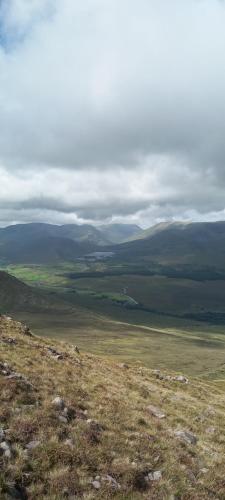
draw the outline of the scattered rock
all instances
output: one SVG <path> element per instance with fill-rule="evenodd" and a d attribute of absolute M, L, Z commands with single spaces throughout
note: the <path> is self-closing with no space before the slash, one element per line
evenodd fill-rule
<path fill-rule="evenodd" d="M 101 487 L 101 485 L 99 481 L 96 480 L 92 482 L 92 487 L 93 485 L 94 489 L 99 490 Z"/>
<path fill-rule="evenodd" d="M 149 481 L 158 481 L 162 479 L 162 475 L 161 471 L 153 471 L 155 472 L 151 472 L 146 476 L 146 480 Z"/>
<path fill-rule="evenodd" d="M 67 424 L 68 422 L 67 418 L 62 415 L 59 415 L 58 420 L 62 423 Z"/>
<path fill-rule="evenodd" d="M 30 442 L 26 445 L 26 449 L 28 450 L 32 450 L 36 448 L 41 444 L 40 441 L 36 440 Z"/>
<path fill-rule="evenodd" d="M 30 337 L 33 337 L 33 333 L 32 335 L 30 328 L 28 326 L 24 325 L 23 330 L 23 334 Z"/>
<path fill-rule="evenodd" d="M 207 474 L 209 471 L 209 469 L 208 469 L 204 467 L 205 468 L 200 469 L 200 471 L 199 472 L 203 474 Z"/>
<path fill-rule="evenodd" d="M 214 434 L 216 430 L 215 427 L 211 426 L 207 427 L 209 428 L 206 428 L 205 432 L 208 434 Z"/>
<path fill-rule="evenodd" d="M 129 367 L 126 363 L 122 363 L 117 366 L 120 368 L 125 369 L 129 369 Z"/>
<path fill-rule="evenodd" d="M 0 444 L 0 448 L 1 452 L 4 456 L 5 457 L 9 459 L 11 458 L 12 454 L 10 446 L 6 441 L 4 441 Z"/>
<path fill-rule="evenodd" d="M 196 445 L 198 440 L 198 439 L 194 434 L 189 431 L 185 431 L 180 430 L 176 431 L 175 432 L 175 436 L 182 441 L 187 443 L 189 444 Z"/>
<path fill-rule="evenodd" d="M 94 488 L 98 490 L 101 488 L 102 483 L 104 483 L 111 488 L 116 491 L 116 490 L 120 490 L 121 488 L 120 484 L 111 476 L 110 475 L 98 476 L 100 475 L 96 476 L 93 482 L 91 483 Z"/>
<path fill-rule="evenodd" d="M 47 350 L 47 352 L 57 360 L 63 360 L 65 356 L 65 355 L 55 350 L 54 348 L 48 347 Z"/>
<path fill-rule="evenodd" d="M 63 399 L 59 396 L 57 396 L 52 402 L 52 403 L 55 407 L 56 409 L 60 410 L 64 410 L 65 406 L 65 403 Z"/>
<path fill-rule="evenodd" d="M 147 407 L 147 411 L 152 415 L 159 419 L 162 419 L 166 417 L 165 413 L 162 412 L 159 408 L 152 405 L 150 405 Z"/>
<path fill-rule="evenodd" d="M 25 376 L 20 373 L 13 371 L 9 364 L 5 362 L 4 363 L 0 362 L 0 373 L 8 379 L 10 380 L 11 379 L 19 380 L 25 384 L 26 384 L 26 386 L 32 389 L 34 388 L 33 386 L 28 380 Z"/>
<path fill-rule="evenodd" d="M 160 380 L 171 381 L 175 381 L 180 382 L 184 384 L 188 384 L 189 382 L 188 378 L 182 375 L 172 376 L 163 374 L 160 370 L 154 370 L 153 373 L 156 377 L 156 378 Z"/>
<path fill-rule="evenodd" d="M 190 383 L 189 382 L 188 378 L 186 378 L 186 377 L 182 375 L 177 375 L 179 376 L 172 377 L 172 381 L 173 380 L 186 384 Z"/>
<path fill-rule="evenodd" d="M 6 338 L 7 337 L 2 337 L 1 340 L 2 342 L 7 344 L 10 345 L 16 345 L 16 343 L 17 343 L 15 339 L 10 337 Z"/>
<path fill-rule="evenodd" d="M 10 371 L 10 367 L 8 363 L 4 362 L 0 362 L 0 373 L 5 376 L 9 375 L 11 370 Z"/>

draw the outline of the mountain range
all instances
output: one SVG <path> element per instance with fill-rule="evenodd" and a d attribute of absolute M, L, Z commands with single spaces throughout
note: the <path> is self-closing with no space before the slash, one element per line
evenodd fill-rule
<path fill-rule="evenodd" d="M 0 259 L 2 262 L 19 263 L 55 263 L 63 261 L 72 261 L 78 257 L 97 250 L 102 247 L 109 246 L 116 243 L 121 243 L 136 235 L 140 235 L 142 229 L 135 225 L 116 224 L 100 226 L 100 229 L 90 225 L 81 225 L 71 224 L 62 226 L 40 223 L 31 223 L 29 224 L 19 224 L 13 225 L 0 229 Z"/>
<path fill-rule="evenodd" d="M 103 250 L 113 251 L 116 258 L 128 261 L 135 261 L 142 260 L 164 265 L 177 266 L 181 265 L 208 266 L 220 268 L 225 268 L 225 221 L 219 222 L 189 223 L 176 222 L 158 224 L 148 229 L 144 230 L 135 225 L 120 224 L 104 225 L 97 228 L 90 225 L 78 225 L 72 224 L 59 226 L 55 225 L 40 223 L 23 224 L 15 225 L 0 229 L 0 259 L 2 263 L 52 264 L 64 261 L 73 261 L 90 253 Z"/>

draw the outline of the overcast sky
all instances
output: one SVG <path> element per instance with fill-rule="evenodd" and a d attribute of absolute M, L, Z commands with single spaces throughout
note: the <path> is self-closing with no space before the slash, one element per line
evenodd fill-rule
<path fill-rule="evenodd" d="M 0 0 L 0 226 L 18 222 L 42 221 L 58 223 L 77 222 L 91 222 L 98 223 L 107 221 L 136 222 L 145 227 L 162 220 L 175 219 L 210 220 L 225 219 L 225 3 L 220 0 Z"/>

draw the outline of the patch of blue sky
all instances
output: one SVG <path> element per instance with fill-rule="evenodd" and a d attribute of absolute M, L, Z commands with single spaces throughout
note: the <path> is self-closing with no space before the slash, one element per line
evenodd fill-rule
<path fill-rule="evenodd" d="M 15 49 L 19 45 L 23 43 L 31 34 L 33 30 L 37 28 L 40 23 L 50 21 L 54 17 L 55 11 L 52 3 L 48 4 L 48 7 L 42 11 L 36 12 L 26 23 L 17 25 L 14 23 L 11 25 L 8 24 L 7 19 L 5 6 L 6 4 L 4 0 L 0 0 L 0 46 L 5 52 L 9 52 Z"/>

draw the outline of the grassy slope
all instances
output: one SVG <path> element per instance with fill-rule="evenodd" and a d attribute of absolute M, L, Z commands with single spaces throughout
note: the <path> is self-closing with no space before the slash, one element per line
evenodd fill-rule
<path fill-rule="evenodd" d="M 211 383 L 206 383 L 192 379 L 188 385 L 165 380 L 157 380 L 153 371 L 136 366 L 122 367 L 115 363 L 82 353 L 78 355 L 70 345 L 26 336 L 22 324 L 0 318 L 0 362 L 8 362 L 11 368 L 25 377 L 32 386 L 28 386 L 26 381 L 15 378 L 9 379 L 0 372 L 0 391 L 1 397 L 0 424 L 6 431 L 6 438 L 11 448 L 12 458 L 0 457 L 0 483 L 1 499 L 7 498 L 5 492 L 14 485 L 23 490 L 21 498 L 55 500 L 74 495 L 78 498 L 159 499 L 169 498 L 192 499 L 224 498 L 225 397 L 223 391 Z M 58 420 L 59 413 L 52 404 L 52 400 L 59 394 L 70 409 L 71 417 L 67 424 Z M 184 429 L 193 432 L 198 438 L 197 445 L 191 445 L 178 440 L 174 435 L 175 431 Z M 91 483 L 97 475 L 101 478 L 109 473 L 121 486 L 120 490 L 113 489 L 108 482 L 100 479 L 101 487 L 97 493 Z M 159 407 L 167 416 L 161 420 L 149 414 L 146 409 L 149 404 Z M 151 471 L 160 471 L 163 479 L 145 484 L 144 476 Z M 50 345 L 63 355 L 61 360 L 57 360 L 47 351 Z M 32 451 L 26 452 L 27 443 L 34 440 L 39 440 L 39 446 Z M 15 339 L 15 344 L 8 344 L 6 338 Z M 94 420 L 93 424 L 86 419 Z M 68 445 L 67 438 L 72 440 Z"/>
<path fill-rule="evenodd" d="M 25 303 L 16 315 L 22 320 L 29 323 L 38 335 L 62 339 L 75 343 L 79 343 L 84 349 L 99 355 L 105 355 L 125 361 L 139 361 L 149 367 L 178 370 L 182 369 L 185 373 L 200 376 L 212 372 L 215 379 L 219 370 L 225 359 L 225 338 L 223 325 L 219 326 L 210 325 L 162 315 L 151 314 L 146 312 L 127 309 L 114 305 L 108 300 L 98 300 L 90 296 L 76 294 L 71 296 L 72 303 L 72 309 L 62 310 L 65 305 L 56 295 L 51 296 L 51 308 L 46 297 L 45 310 L 39 312 L 36 303 L 36 311 L 27 309 Z M 116 292 L 126 285 L 129 279 L 129 293 L 136 296 L 154 307 L 164 310 L 169 309 L 176 313 L 188 307 L 196 307 L 200 298 L 198 290 L 203 287 L 206 292 L 205 299 L 215 301 L 210 288 L 215 283 L 194 282 L 157 277 L 126 276 L 71 280 L 66 276 L 71 268 L 68 263 L 58 267 L 27 266 L 29 267 L 13 266 L 8 269 L 21 278 L 26 278 L 27 282 L 48 287 L 53 290 L 61 290 L 74 285 L 80 289 L 90 287 L 91 290 Z M 220 302 L 223 306 L 223 282 L 219 281 L 218 285 L 221 289 Z M 16 293 L 13 297 L 14 305 L 21 296 L 21 293 Z M 81 271 L 83 264 L 78 263 L 77 270 Z M 11 307 L 7 308 L 8 313 L 13 310 L 11 301 Z M 194 298 L 191 302 L 192 291 L 195 290 Z"/>

